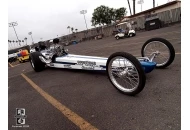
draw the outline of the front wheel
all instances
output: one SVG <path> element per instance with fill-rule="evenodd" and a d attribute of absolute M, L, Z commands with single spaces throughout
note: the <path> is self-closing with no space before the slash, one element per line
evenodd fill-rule
<path fill-rule="evenodd" d="M 116 89 L 123 93 L 127 95 L 135 95 L 141 92 L 143 89 L 145 85 L 146 79 L 145 73 L 139 61 L 132 55 L 128 53 L 124 52 L 117 52 L 113 54 L 108 58 L 106 66 L 106 70 L 110 81 L 114 86 Z"/>
<path fill-rule="evenodd" d="M 141 53 L 142 57 L 147 57 L 158 64 L 155 66 L 158 68 L 164 68 L 170 65 L 173 61 L 175 57 L 175 52 L 174 48 L 170 42 L 165 39 L 161 38 L 152 38 L 145 42 L 143 46 L 142 45 Z"/>

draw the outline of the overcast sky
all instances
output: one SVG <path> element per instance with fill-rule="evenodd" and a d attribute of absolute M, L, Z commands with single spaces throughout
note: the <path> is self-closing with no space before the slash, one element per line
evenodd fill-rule
<path fill-rule="evenodd" d="M 85 14 L 88 28 L 91 28 L 91 19 L 93 11 L 97 6 L 104 5 L 110 7 L 116 8 L 125 7 L 127 8 L 127 15 L 130 15 L 128 4 L 127 0 L 8 0 L 8 22 L 16 22 L 19 24 L 15 28 L 17 33 L 20 40 L 23 40 L 27 36 L 27 43 L 31 45 L 31 36 L 27 33 L 31 31 L 35 43 L 41 40 L 48 40 L 54 38 L 58 36 L 62 36 L 69 33 L 67 26 L 70 26 L 79 31 L 86 29 L 84 18 L 80 13 L 81 10 L 87 10 L 87 13 Z M 144 0 L 144 4 L 142 6 L 142 11 L 152 8 L 153 5 L 152 0 Z M 17 40 L 13 27 L 8 27 L 8 36 L 9 40 Z M 155 6 L 164 4 L 168 2 L 168 0 L 155 0 Z M 137 0 L 136 1 L 136 13 L 141 12 L 141 5 L 137 4 Z M 133 10 L 132 5 L 132 0 L 130 0 L 132 10 Z"/>

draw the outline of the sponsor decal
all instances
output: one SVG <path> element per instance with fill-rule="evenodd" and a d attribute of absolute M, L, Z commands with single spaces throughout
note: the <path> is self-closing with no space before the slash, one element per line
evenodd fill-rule
<path fill-rule="evenodd" d="M 77 61 L 77 64 L 80 65 L 91 66 L 95 66 L 96 64 L 96 62 L 86 61 Z"/>
<path fill-rule="evenodd" d="M 96 66 L 96 62 L 86 61 L 77 61 L 77 65 L 82 65 L 82 69 L 93 70 L 94 70 L 95 66 Z"/>
<path fill-rule="evenodd" d="M 65 64 L 67 65 L 63 65 L 65 69 L 66 68 L 71 68 L 71 65 L 69 64 Z"/>

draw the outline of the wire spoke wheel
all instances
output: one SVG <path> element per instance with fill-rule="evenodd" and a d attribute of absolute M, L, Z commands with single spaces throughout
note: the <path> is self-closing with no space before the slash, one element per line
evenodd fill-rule
<path fill-rule="evenodd" d="M 141 50 L 141 53 L 142 57 L 147 57 L 154 62 L 158 63 L 157 64 L 156 67 L 159 68 L 164 68 L 170 65 L 173 61 L 175 57 L 175 51 L 171 43 L 168 41 L 162 38 L 152 38 L 145 42 Z"/>
<path fill-rule="evenodd" d="M 155 58 L 152 60 L 157 63 L 157 66 L 161 66 L 167 63 L 170 57 L 170 51 L 167 46 L 163 43 L 158 41 L 154 41 L 152 42 L 151 42 L 145 46 L 144 51 L 145 56 L 146 56 L 150 58 L 150 57 L 152 54 L 156 54 Z"/>
<path fill-rule="evenodd" d="M 115 88 L 124 93 L 130 95 L 134 95 L 140 92 L 144 87 L 146 79 L 144 71 L 141 66 L 139 62 L 135 57 L 130 54 L 123 52 L 118 52 L 113 54 L 108 58 L 107 65 L 107 71 L 109 78 L 111 82 L 115 87 Z"/>

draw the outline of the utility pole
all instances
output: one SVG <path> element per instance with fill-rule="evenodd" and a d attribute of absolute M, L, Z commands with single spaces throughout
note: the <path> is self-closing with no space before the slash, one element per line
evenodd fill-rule
<path fill-rule="evenodd" d="M 18 38 L 18 36 L 14 27 L 15 26 L 19 25 L 16 23 L 18 22 L 11 22 L 10 24 L 9 22 L 9 27 L 13 27 L 14 30 L 18 41 L 20 46 L 21 46 L 20 42 Z"/>
<path fill-rule="evenodd" d="M 130 15 L 132 15 L 131 10 L 130 4 L 129 0 L 127 0 L 130 12 Z"/>

